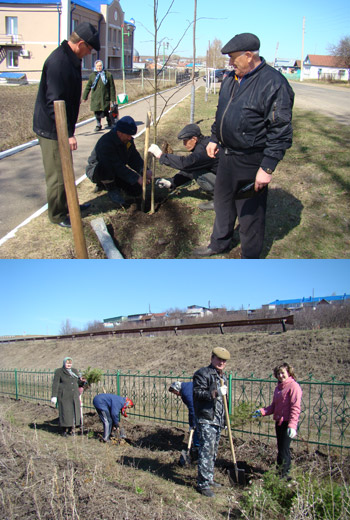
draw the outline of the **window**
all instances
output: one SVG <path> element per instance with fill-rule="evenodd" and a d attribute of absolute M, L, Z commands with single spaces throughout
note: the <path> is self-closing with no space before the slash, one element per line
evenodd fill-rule
<path fill-rule="evenodd" d="M 18 66 L 18 59 L 19 53 L 20 52 L 16 51 L 9 50 L 7 54 L 7 67 L 10 68 L 17 68 Z"/>
<path fill-rule="evenodd" d="M 6 35 L 18 35 L 18 18 L 16 17 L 5 17 L 6 23 Z"/>

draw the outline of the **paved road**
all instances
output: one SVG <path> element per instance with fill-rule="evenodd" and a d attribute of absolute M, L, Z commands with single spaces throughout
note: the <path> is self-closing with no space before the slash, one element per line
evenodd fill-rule
<path fill-rule="evenodd" d="M 0 195 L 0 239 L 6 235 L 34 213 L 47 203 L 45 178 L 40 147 L 37 145 L 0 160 L 0 184 L 1 188 Z M 76 135 L 78 143 L 78 149 L 73 153 L 74 169 L 76 178 L 80 178 L 85 172 L 88 157 L 96 142 L 101 137 L 102 132 L 94 133 L 95 121 L 76 128 Z M 153 97 L 120 108 L 120 116 L 129 115 L 133 117 L 137 123 L 139 132 L 144 129 L 148 110 L 153 113 Z M 172 89 L 157 96 L 157 112 L 158 118 L 168 99 L 167 110 L 173 106 L 190 93 L 191 84 L 176 89 Z M 203 85 L 198 82 L 198 87 Z"/>
<path fill-rule="evenodd" d="M 302 109 L 314 111 L 316 110 L 321 113 L 334 118 L 340 123 L 348 125 L 350 124 L 350 89 L 348 88 L 335 86 L 320 86 L 313 84 L 306 84 L 298 82 L 291 82 L 291 85 L 295 93 L 295 106 Z"/>
<path fill-rule="evenodd" d="M 39 145 L 18 153 L 0 161 L 0 180 L 1 184 L 0 201 L 1 212 L 0 217 L 0 239 L 34 213 L 46 203 L 46 188 L 41 155 Z M 350 90 L 342 87 L 322 86 L 292 82 L 292 86 L 295 92 L 295 106 L 303 109 L 316 110 L 334 118 L 344 124 L 350 124 Z M 95 122 L 92 122 L 77 129 L 78 149 L 74 154 L 74 168 L 77 179 L 84 174 L 87 158 L 102 133 L 94 133 Z M 153 99 L 150 98 L 123 108 L 120 115 L 131 115 L 138 123 L 138 128 L 140 132 L 144 127 L 146 114 L 149 109 L 153 113 Z M 165 102 L 163 98 L 167 99 L 171 97 L 169 107 L 173 106 L 190 92 L 190 84 L 175 93 L 174 89 L 158 97 L 157 111 L 158 115 Z M 197 86 L 202 86 L 200 80 Z"/>

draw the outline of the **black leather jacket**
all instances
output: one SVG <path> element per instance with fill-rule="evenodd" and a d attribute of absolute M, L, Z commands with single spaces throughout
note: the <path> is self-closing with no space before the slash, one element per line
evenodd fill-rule
<path fill-rule="evenodd" d="M 250 73 L 239 84 L 233 71 L 224 80 L 221 87 L 215 121 L 212 127 L 211 141 L 221 144 L 224 148 L 228 148 L 238 154 L 243 154 L 262 151 L 264 156 L 260 167 L 275 169 L 276 165 L 283 157 L 286 149 L 290 148 L 292 144 L 292 127 L 291 122 L 294 93 L 288 82 L 277 70 L 266 64 L 262 57 L 262 63 Z"/>
<path fill-rule="evenodd" d="M 79 112 L 82 83 L 81 76 L 81 61 L 72 50 L 65 39 L 60 46 L 52 52 L 45 62 L 43 67 L 42 74 L 34 110 L 33 125 L 33 129 L 36 134 L 45 138 L 50 139 L 57 140 L 57 134 L 54 110 L 54 100 L 64 100 L 66 104 L 66 108 L 68 132 L 68 136 L 73 137 Z"/>
<path fill-rule="evenodd" d="M 198 141 L 193 151 L 189 154 L 184 156 L 172 154 L 162 154 L 159 161 L 160 163 L 175 169 L 189 173 L 204 170 L 210 171 L 216 174 L 219 160 L 218 156 L 214 158 L 210 158 L 207 153 L 206 148 L 210 139 L 209 137 L 201 136 Z"/>
<path fill-rule="evenodd" d="M 195 413 L 198 420 L 203 419 L 213 421 L 217 411 L 218 398 L 212 398 L 212 391 L 217 389 L 219 376 L 217 371 L 211 364 L 207 367 L 204 367 L 195 372 L 193 379 L 193 394 Z M 222 376 L 226 385 L 226 377 L 222 374 Z"/>

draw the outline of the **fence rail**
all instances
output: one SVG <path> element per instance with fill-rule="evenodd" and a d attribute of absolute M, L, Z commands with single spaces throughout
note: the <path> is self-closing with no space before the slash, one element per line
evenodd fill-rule
<path fill-rule="evenodd" d="M 192 377 L 183 373 L 156 374 L 146 373 L 147 374 L 115 371 L 108 371 L 103 374 L 101 382 L 84 392 L 83 397 L 84 410 L 94 410 L 92 400 L 95 395 L 104 391 L 130 397 L 137 406 L 128 414 L 136 420 L 152 420 L 180 426 L 188 424 L 188 412 L 181 400 L 167 390 L 173 380 L 190 381 Z M 326 381 L 317 381 L 310 375 L 308 380 L 299 381 L 303 391 L 302 404 L 297 442 L 350 449 L 350 404 L 349 399 L 350 383 L 337 381 L 333 378 Z M 228 372 L 228 398 L 232 429 L 236 434 L 275 438 L 274 423 L 271 417 L 252 419 L 251 414 L 255 409 L 271 403 L 276 382 L 272 375 L 266 379 L 255 378 L 253 374 L 247 379 Z M 50 403 L 51 389 L 54 371 L 45 370 L 0 369 L 0 395 L 13 398 L 45 403 Z"/>
<path fill-rule="evenodd" d="M 211 329 L 217 329 L 224 335 L 224 330 L 233 327 L 252 326 L 277 324 L 281 324 L 283 331 L 286 330 L 286 324 L 294 325 L 294 315 L 269 318 L 254 318 L 242 320 L 218 321 L 206 322 L 178 325 L 150 326 L 144 325 L 143 327 L 114 329 L 96 332 L 84 332 L 64 335 L 50 336 L 36 336 L 0 339 L 0 343 L 23 342 L 42 340 L 59 340 L 91 337 L 104 336 L 114 336 L 126 334 L 138 334 L 142 336 L 145 333 L 149 334 L 156 332 L 173 332 L 177 335 L 177 332 L 188 330 Z"/>

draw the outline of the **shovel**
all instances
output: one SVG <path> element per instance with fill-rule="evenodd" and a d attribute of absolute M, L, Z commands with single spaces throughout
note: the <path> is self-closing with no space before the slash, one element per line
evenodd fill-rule
<path fill-rule="evenodd" d="M 229 472 L 230 481 L 243 485 L 245 485 L 245 473 L 244 469 L 240 469 L 238 468 L 234 449 L 232 437 L 228 407 L 226 396 L 222 396 L 222 398 L 224 405 L 226 422 L 228 433 L 230 445 L 233 460 L 234 470 L 233 474 L 231 469 Z M 221 386 L 224 386 L 224 381 L 225 380 L 221 379 Z"/>
<path fill-rule="evenodd" d="M 190 432 L 189 437 L 187 450 L 183 450 L 181 453 L 179 461 L 179 463 L 181 466 L 190 465 L 192 461 L 191 460 L 190 451 L 192 443 L 193 433 L 194 433 L 194 429 L 191 429 Z"/>

